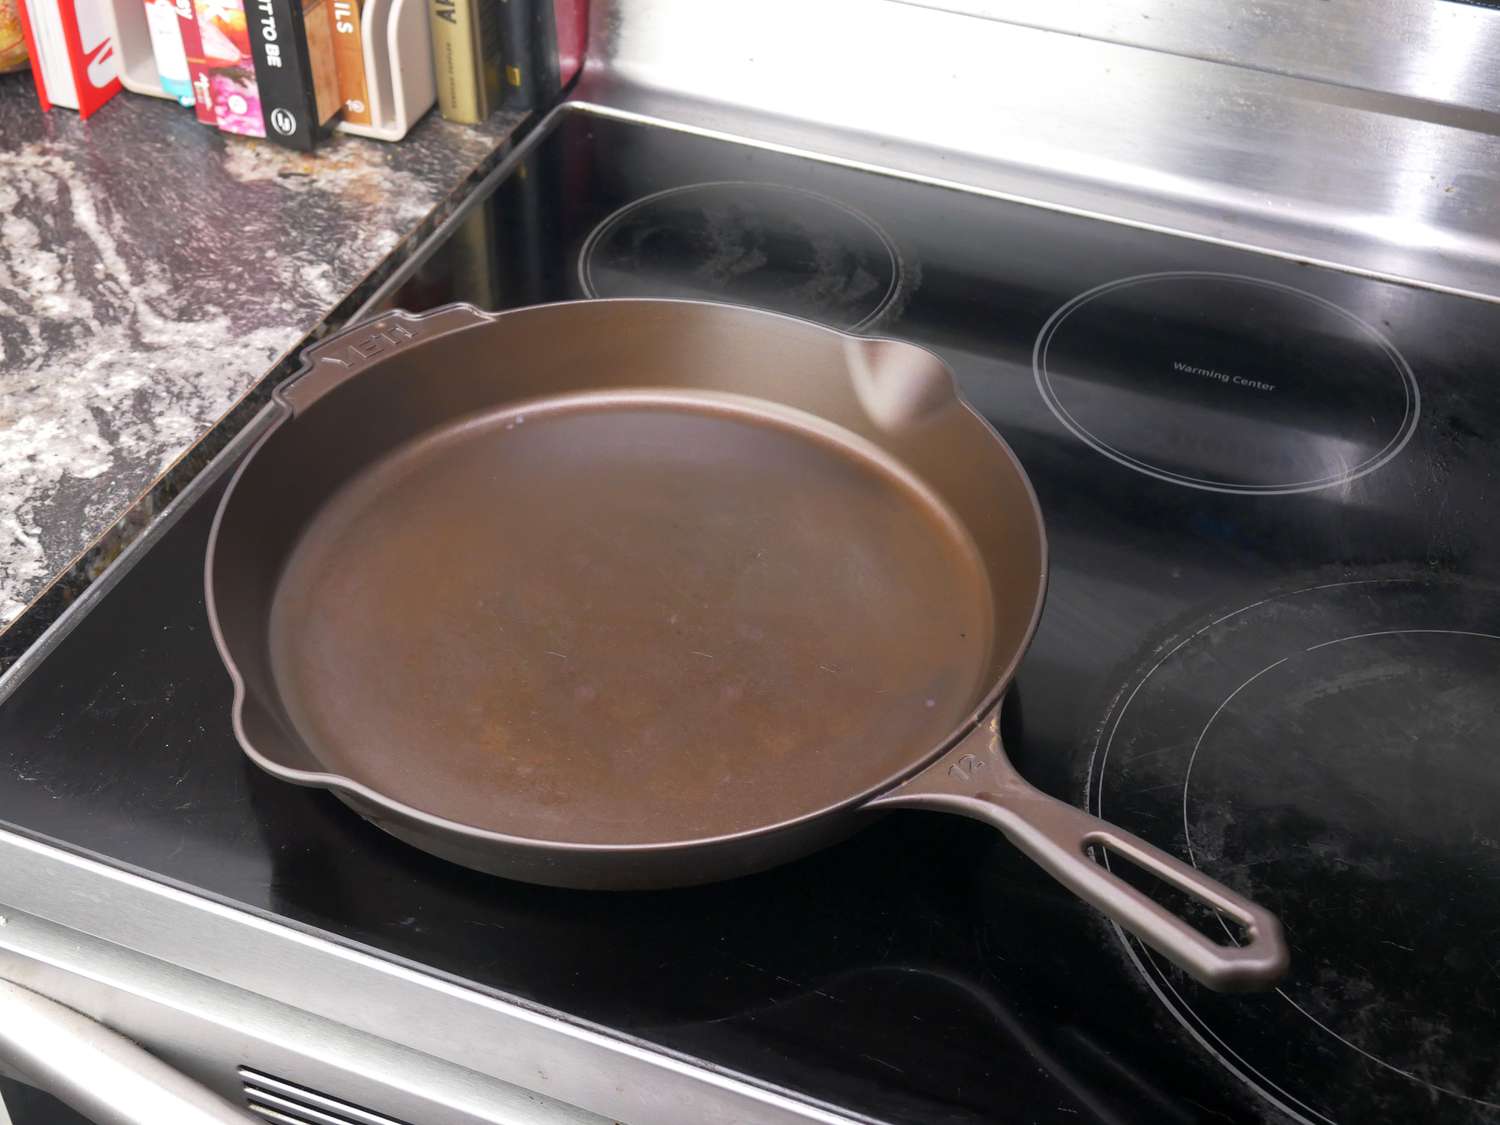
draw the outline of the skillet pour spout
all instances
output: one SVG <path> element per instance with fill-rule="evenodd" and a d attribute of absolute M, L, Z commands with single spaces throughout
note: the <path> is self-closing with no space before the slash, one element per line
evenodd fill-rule
<path fill-rule="evenodd" d="M 236 472 L 215 519 L 204 572 L 210 625 L 233 682 L 235 735 L 251 760 L 285 781 L 326 788 L 386 831 L 428 852 L 496 875 L 565 887 L 628 890 L 723 880 L 785 862 L 856 832 L 877 811 L 922 806 L 987 820 L 1063 884 L 1213 988 L 1269 987 L 1286 969 L 1287 951 L 1275 916 L 1168 854 L 1029 786 L 1008 763 L 998 737 L 997 710 L 1041 615 L 1047 548 L 1037 497 L 1011 449 L 964 400 L 941 358 L 908 342 L 857 337 L 774 313 L 702 302 L 634 299 L 563 303 L 489 314 L 461 304 L 418 315 L 392 311 L 317 343 L 272 398 L 270 427 Z M 1103 847 L 1240 924 L 1244 943 L 1219 945 L 1089 856 Z"/>

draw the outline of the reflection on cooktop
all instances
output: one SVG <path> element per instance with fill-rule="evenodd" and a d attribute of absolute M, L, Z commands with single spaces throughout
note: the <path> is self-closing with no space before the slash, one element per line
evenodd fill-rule
<path fill-rule="evenodd" d="M 901 259 L 894 245 L 873 221 L 856 210 L 811 191 L 769 183 L 721 182 L 695 184 L 661 191 L 629 203 L 602 221 L 587 238 L 579 258 L 579 280 L 587 296 L 709 298 L 807 317 L 842 329 L 861 329 L 876 323 L 898 297 L 902 280 Z"/>
<path fill-rule="evenodd" d="M 1283 284 L 1231 274 L 1185 271 L 1124 278 L 1089 290 L 1065 304 L 1046 323 L 1035 345 L 1033 373 L 1049 408 L 1073 434 L 1107 457 L 1153 477 L 1195 488 L 1224 492 L 1273 494 L 1309 491 L 1343 483 L 1373 471 L 1398 454 L 1413 434 L 1419 415 L 1419 392 L 1412 372 L 1393 344 L 1374 328 L 1329 300 Z"/>
<path fill-rule="evenodd" d="M 1500 805 L 1500 589 L 1412 578 L 1340 581 L 1274 597 L 1215 620 L 1172 647 L 1135 686 L 1109 724 L 1097 760 L 1094 809 L 1175 849 L 1197 866 L 1258 896 L 1280 914 L 1292 942 L 1297 970 L 1273 998 L 1225 1005 L 1132 942 L 1132 957 L 1170 1008 L 1226 1065 L 1292 1115 L 1306 1121 L 1489 1120 L 1500 1108 L 1500 993 L 1482 983 L 1495 974 L 1495 940 L 1500 931 L 1500 832 L 1494 812 Z"/>

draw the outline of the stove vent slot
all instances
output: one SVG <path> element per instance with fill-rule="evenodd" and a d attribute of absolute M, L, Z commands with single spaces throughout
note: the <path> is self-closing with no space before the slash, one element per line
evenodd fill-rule
<path fill-rule="evenodd" d="M 406 1125 L 401 1121 L 249 1068 L 241 1067 L 239 1071 L 248 1108 L 259 1117 L 276 1125 Z"/>

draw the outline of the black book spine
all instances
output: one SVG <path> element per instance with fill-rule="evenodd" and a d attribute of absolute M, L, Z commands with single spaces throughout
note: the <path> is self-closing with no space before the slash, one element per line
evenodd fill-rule
<path fill-rule="evenodd" d="M 502 53 L 505 66 L 505 107 L 514 110 L 527 110 L 548 104 L 561 89 L 558 52 L 558 38 L 553 0 L 499 0 L 502 18 Z"/>
<path fill-rule="evenodd" d="M 528 110 L 536 107 L 537 99 L 534 78 L 533 25 L 533 6 L 530 0 L 498 0 L 500 15 L 501 51 L 504 68 L 503 105 L 508 110 Z"/>
<path fill-rule="evenodd" d="M 531 44 L 533 69 L 532 73 L 534 95 L 538 102 L 544 104 L 549 103 L 561 88 L 558 49 L 558 40 L 555 10 L 553 0 L 527 0 L 531 9 L 532 39 Z"/>
<path fill-rule="evenodd" d="M 247 22 L 267 137 L 289 147 L 305 151 L 313 148 L 319 132 L 311 66 L 300 0 L 246 0 Z"/>

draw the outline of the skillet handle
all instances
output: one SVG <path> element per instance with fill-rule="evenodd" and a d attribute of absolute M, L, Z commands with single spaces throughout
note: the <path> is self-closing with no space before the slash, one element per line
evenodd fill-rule
<path fill-rule="evenodd" d="M 999 743 L 998 710 L 937 762 L 892 791 L 868 803 L 868 809 L 919 808 L 957 813 L 990 823 L 1059 882 L 1207 986 L 1218 991 L 1244 991 L 1269 988 L 1286 972 L 1290 958 L 1279 921 L 1272 913 L 1147 842 L 1036 789 L 1018 775 Z M 1213 940 L 1091 858 L 1085 849 L 1100 845 L 1242 925 L 1248 937 L 1244 944 L 1224 945 Z"/>

